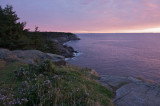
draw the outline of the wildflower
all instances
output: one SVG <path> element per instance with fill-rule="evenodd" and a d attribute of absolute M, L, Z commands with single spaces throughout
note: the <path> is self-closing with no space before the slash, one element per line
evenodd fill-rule
<path fill-rule="evenodd" d="M 49 80 L 45 80 L 47 81 L 44 81 L 43 85 L 49 88 L 53 87 L 52 86 L 51 81 Z"/>
<path fill-rule="evenodd" d="M 28 99 L 26 98 L 22 98 L 21 101 L 28 102 Z"/>
<path fill-rule="evenodd" d="M 42 77 L 45 75 L 41 74 L 38 76 Z"/>
<path fill-rule="evenodd" d="M 23 81 L 25 82 L 22 82 L 22 87 L 27 88 L 29 88 L 29 85 L 27 81 Z"/>
<path fill-rule="evenodd" d="M 58 75 L 54 75 L 52 78 L 54 79 L 58 77 Z"/>
<path fill-rule="evenodd" d="M 20 67 L 19 70 L 23 72 L 24 71 L 26 70 L 22 67 Z"/>

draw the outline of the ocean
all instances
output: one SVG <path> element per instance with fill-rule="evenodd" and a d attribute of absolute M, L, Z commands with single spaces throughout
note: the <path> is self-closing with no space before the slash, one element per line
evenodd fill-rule
<path fill-rule="evenodd" d="M 160 34 L 158 33 L 109 33 L 97 34 L 93 33 L 95 34 L 77 34 L 77 36 L 82 40 L 68 42 L 67 45 L 68 45 L 72 46 L 75 50 L 79 52 L 79 53 L 80 54 L 73 58 L 68 60 L 68 63 L 73 65 L 77 65 L 83 67 L 88 67 L 94 69 L 100 75 L 108 75 L 123 76 L 127 76 L 140 77 L 144 79 L 151 80 L 158 83 L 160 82 Z"/>

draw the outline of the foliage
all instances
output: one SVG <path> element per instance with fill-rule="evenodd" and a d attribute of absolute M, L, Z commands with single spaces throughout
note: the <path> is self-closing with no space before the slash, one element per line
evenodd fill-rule
<path fill-rule="evenodd" d="M 12 6 L 8 6 L 8 4 L 3 10 L 0 6 L 0 47 L 2 47 L 12 49 L 20 48 L 24 47 L 24 44 L 25 46 L 27 42 L 26 33 L 29 31 L 25 29 L 24 28 L 26 24 L 25 22 L 18 22 L 19 19 L 16 14 L 13 10 Z"/>
<path fill-rule="evenodd" d="M 112 94 L 107 88 L 101 85 L 93 79 L 92 80 L 91 74 L 88 74 L 92 71 L 91 70 L 86 68 L 82 69 L 77 67 L 65 66 L 56 66 L 49 61 L 46 61 L 38 65 L 33 65 L 25 66 L 21 67 L 14 71 L 12 81 L 10 79 L 10 83 L 2 83 L 0 87 L 0 105 L 22 105 L 26 106 L 30 105 L 39 106 L 43 105 L 48 106 L 91 106 L 104 105 L 106 106 L 111 104 L 110 98 Z"/>
<path fill-rule="evenodd" d="M 8 5 L 3 9 L 0 6 L 0 47 L 5 48 L 12 50 L 21 49 L 34 49 L 39 50 L 44 52 L 48 52 L 56 54 L 57 53 L 55 48 L 55 44 L 50 40 L 49 39 L 45 39 L 41 36 L 37 26 L 35 28 L 35 32 L 31 34 L 27 29 L 24 29 L 26 24 L 25 22 L 20 22 L 18 21 L 19 19 L 15 12 L 14 10 L 13 12 L 13 7 Z"/>
<path fill-rule="evenodd" d="M 58 54 L 57 49 L 56 51 L 56 46 L 54 42 L 50 40 L 46 40 L 45 42 L 45 46 L 43 51 L 46 52 L 48 52 Z"/>

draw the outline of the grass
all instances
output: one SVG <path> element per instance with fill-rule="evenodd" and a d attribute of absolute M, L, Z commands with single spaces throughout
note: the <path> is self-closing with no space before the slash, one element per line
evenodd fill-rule
<path fill-rule="evenodd" d="M 18 68 L 24 64 L 16 62 L 8 64 L 6 62 L 2 61 L 0 63 L 0 82 L 10 82 L 14 76 L 14 71 Z"/>
<path fill-rule="evenodd" d="M 108 90 L 108 89 L 97 82 L 96 80 L 98 77 L 96 73 L 92 70 L 87 68 L 82 68 L 70 66 L 57 66 L 53 64 L 48 61 L 38 65 L 29 65 L 27 66 L 23 64 L 19 63 L 14 63 L 7 65 L 1 69 L 0 74 L 0 81 L 2 82 L 0 86 L 1 90 L 0 91 L 0 105 L 11 105 L 9 104 L 18 105 L 23 105 L 21 106 L 32 105 L 38 106 L 40 105 L 51 106 L 49 105 L 56 106 L 97 106 L 101 105 L 105 106 L 112 105 L 112 103 L 110 99 L 112 96 L 112 92 Z M 10 99 L 4 99 L 6 98 L 4 97 L 8 98 Z M 22 67 L 20 68 L 17 67 Z"/>

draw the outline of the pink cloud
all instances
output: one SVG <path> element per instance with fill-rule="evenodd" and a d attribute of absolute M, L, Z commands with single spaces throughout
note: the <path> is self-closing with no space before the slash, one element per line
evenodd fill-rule
<path fill-rule="evenodd" d="M 92 32 L 97 31 L 110 31 L 117 32 L 122 30 L 141 29 L 157 27 L 160 27 L 160 13 L 159 15 L 160 7 L 160 0 L 44 0 L 35 1 L 31 0 L 6 0 L 1 3 L 3 4 L 12 4 L 20 17 L 22 21 L 27 21 L 29 29 L 33 29 L 35 25 L 38 25 L 42 31 L 71 31 L 75 32 L 80 31 L 88 31 Z"/>
<path fill-rule="evenodd" d="M 83 5 L 87 5 L 93 1 L 94 0 L 87 0 L 82 2 Z"/>

